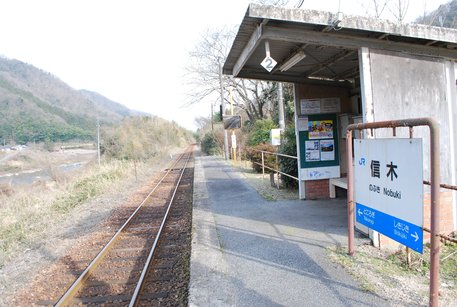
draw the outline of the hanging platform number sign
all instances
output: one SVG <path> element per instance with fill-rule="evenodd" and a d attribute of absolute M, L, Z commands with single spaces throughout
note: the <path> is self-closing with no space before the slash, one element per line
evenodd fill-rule
<path fill-rule="evenodd" d="M 270 56 L 270 52 L 269 43 L 267 40 L 265 43 L 266 56 L 262 62 L 261 61 L 261 66 L 265 68 L 268 72 L 271 72 L 276 65 L 278 63 Z"/>
<path fill-rule="evenodd" d="M 264 58 L 264 59 L 261 63 L 262 66 L 269 72 L 271 72 L 276 65 L 277 63 L 272 57 L 268 56 Z"/>

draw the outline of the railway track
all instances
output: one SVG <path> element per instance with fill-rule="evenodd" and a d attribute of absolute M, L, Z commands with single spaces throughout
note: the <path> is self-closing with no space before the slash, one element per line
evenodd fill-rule
<path fill-rule="evenodd" d="M 178 262 L 183 262 L 182 255 L 182 247 L 186 245 L 189 235 L 183 228 L 185 223 L 183 216 L 189 213 L 185 194 L 190 192 L 182 188 L 183 181 L 187 187 L 192 185 L 193 171 L 188 166 L 193 154 L 193 150 L 186 150 L 164 174 L 147 196 L 122 226 L 57 302 L 54 306 L 87 305 L 112 305 L 124 306 L 151 305 L 167 299 L 174 287 L 172 270 Z M 174 304 L 180 299 L 183 303 L 184 298 L 174 297 Z"/>

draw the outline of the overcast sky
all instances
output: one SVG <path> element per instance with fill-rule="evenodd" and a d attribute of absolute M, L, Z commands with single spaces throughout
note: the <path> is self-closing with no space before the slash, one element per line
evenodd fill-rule
<path fill-rule="evenodd" d="M 246 11 L 249 1 L 245 0 L 177 0 L 173 1 L 127 0 L 0 0 L 0 55 L 26 62 L 53 74 L 74 88 L 95 91 L 130 108 L 150 113 L 170 120 L 174 120 L 186 128 L 195 129 L 194 118 L 198 116 L 209 116 L 210 106 L 208 102 L 191 108 L 182 108 L 186 98 L 185 75 L 188 53 L 199 40 L 207 28 L 225 25 L 236 25 L 240 23 Z M 305 0 L 302 8 L 306 8 L 337 12 L 339 4 L 344 13 L 354 15 L 366 15 L 364 7 L 369 0 Z M 407 19 L 412 20 L 423 14 L 424 10 L 432 11 L 447 0 L 410 0 Z M 290 2 L 292 7 L 298 0 Z"/>

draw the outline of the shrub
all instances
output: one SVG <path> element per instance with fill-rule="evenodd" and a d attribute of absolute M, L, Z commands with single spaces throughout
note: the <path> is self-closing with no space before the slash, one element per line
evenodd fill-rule
<path fill-rule="evenodd" d="M 10 196 L 14 194 L 14 190 L 11 184 L 1 183 L 0 184 L 0 195 Z"/>
<path fill-rule="evenodd" d="M 49 138 L 45 139 L 45 140 L 43 144 L 43 149 L 50 152 L 54 151 L 54 142 L 52 141 Z"/>
<path fill-rule="evenodd" d="M 247 149 L 247 156 L 250 161 L 251 159 L 253 169 L 258 173 L 262 172 L 262 165 L 258 165 L 262 163 L 262 155 L 259 151 L 276 152 L 276 148 L 269 144 L 263 143 L 255 146 L 249 147 Z M 270 168 L 277 169 L 276 160 L 276 156 L 269 154 L 264 154 L 264 164 Z M 266 168 L 265 167 L 265 172 L 268 173 L 274 172 Z"/>
<path fill-rule="evenodd" d="M 270 133 L 271 129 L 277 128 L 277 127 L 274 122 L 270 119 L 262 119 L 264 120 L 259 120 L 255 121 L 253 125 L 251 126 L 249 130 L 250 130 L 248 137 L 247 145 L 252 147 L 258 145 L 262 143 L 269 143 L 270 141 Z"/>
<path fill-rule="evenodd" d="M 222 151 L 221 146 L 218 144 L 216 136 L 213 133 L 209 132 L 203 136 L 201 143 L 201 148 L 202 152 L 208 155 L 216 155 L 221 153 Z"/>
<path fill-rule="evenodd" d="M 296 141 L 295 128 L 292 123 L 292 125 L 287 127 L 283 134 L 282 139 L 282 143 L 278 151 L 283 154 L 293 156 L 297 156 Z M 297 177 L 298 169 L 297 160 L 292 158 L 280 157 L 279 160 L 280 166 L 280 170 L 285 173 Z M 297 187 L 298 183 L 296 180 L 286 176 L 282 176 L 282 179 L 286 187 Z"/>

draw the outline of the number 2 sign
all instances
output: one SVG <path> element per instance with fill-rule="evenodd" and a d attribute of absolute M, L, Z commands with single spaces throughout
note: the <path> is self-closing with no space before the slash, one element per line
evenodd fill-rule
<path fill-rule="evenodd" d="M 267 55 L 261 63 L 262 66 L 269 72 L 271 72 L 276 65 L 277 63 L 272 57 L 268 56 Z"/>

